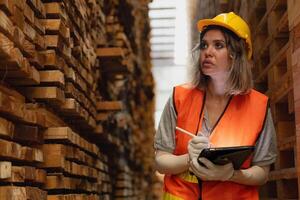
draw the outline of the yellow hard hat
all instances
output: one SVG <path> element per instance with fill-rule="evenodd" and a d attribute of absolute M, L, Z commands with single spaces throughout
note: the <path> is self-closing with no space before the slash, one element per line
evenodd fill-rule
<path fill-rule="evenodd" d="M 250 59 L 252 55 L 252 50 L 251 35 L 250 30 L 248 25 L 241 17 L 237 15 L 233 12 L 228 12 L 230 13 L 222 13 L 211 19 L 203 19 L 198 21 L 198 29 L 201 33 L 205 27 L 209 25 L 216 25 L 221 26 L 228 29 L 232 31 L 238 36 L 243 39 L 245 39 L 247 47 L 248 59 Z"/>

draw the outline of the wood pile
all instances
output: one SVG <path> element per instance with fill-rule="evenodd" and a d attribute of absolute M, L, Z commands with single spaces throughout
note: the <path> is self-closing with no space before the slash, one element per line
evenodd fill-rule
<path fill-rule="evenodd" d="M 299 199 L 300 193 L 299 164 L 299 152 L 300 148 L 299 144 L 299 122 L 300 116 L 299 105 L 299 82 L 300 78 L 299 69 L 299 34 L 300 26 L 299 13 L 300 3 L 296 1 L 269 0 L 253 1 L 241 0 L 237 1 L 217 1 L 220 9 L 216 9 L 216 13 L 233 11 L 239 14 L 247 20 L 251 27 L 252 32 L 254 66 L 253 70 L 256 88 L 268 95 L 270 98 L 270 105 L 277 134 L 278 152 L 277 162 L 272 166 L 268 183 L 261 188 L 260 195 L 262 199 Z"/>
<path fill-rule="evenodd" d="M 152 138 L 154 133 L 153 114 L 154 109 L 153 92 L 153 80 L 151 72 L 149 37 L 149 25 L 147 13 L 147 1 L 69 0 L 0 0 L 0 167 L 0 199 L 7 200 L 22 199 L 43 200 L 74 199 L 83 200 L 113 199 L 116 176 L 113 176 L 119 167 L 108 151 L 113 150 L 113 155 L 126 151 L 130 156 L 126 157 L 130 171 L 129 176 L 136 176 L 138 182 L 153 171 L 153 155 L 149 155 L 152 150 Z M 143 189 L 128 182 L 131 191 L 138 190 L 122 197 L 129 199 Z"/>

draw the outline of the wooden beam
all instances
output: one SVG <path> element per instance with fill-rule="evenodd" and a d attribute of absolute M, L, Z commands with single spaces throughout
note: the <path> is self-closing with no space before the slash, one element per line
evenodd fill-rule
<path fill-rule="evenodd" d="M 61 71 L 57 70 L 47 70 L 43 71 L 39 71 L 40 79 L 41 84 L 55 86 L 64 87 L 65 83 L 64 75 Z"/>
<path fill-rule="evenodd" d="M 0 9 L 4 11 L 6 15 L 11 16 L 13 12 L 14 1 L 8 0 L 0 0 Z"/>
<path fill-rule="evenodd" d="M 65 98 L 64 93 L 60 88 L 56 87 L 25 87 L 21 89 L 25 92 L 25 93 L 28 98 L 39 100 L 49 101 L 51 102 L 60 104 L 64 102 Z"/>
<path fill-rule="evenodd" d="M 58 34 L 64 38 L 66 40 L 70 38 L 70 32 L 69 28 L 65 25 L 61 19 L 44 19 L 42 20 L 41 21 L 42 25 L 46 28 L 46 34 Z"/>
<path fill-rule="evenodd" d="M 8 121 L 5 119 L 0 117 L 0 136 L 6 138 L 12 138 L 14 130 L 14 124 L 12 122 Z"/>
<path fill-rule="evenodd" d="M 125 56 L 123 51 L 122 48 L 116 47 L 113 47 L 109 48 L 98 48 L 96 52 L 97 56 L 100 57 L 115 57 L 124 58 L 124 56 Z"/>
<path fill-rule="evenodd" d="M 5 35 L 11 39 L 13 38 L 13 35 L 14 27 L 12 22 L 2 10 L 0 10 L 0 31 L 4 33 Z M 0 4 L 1 6 L 1 1 Z"/>
<path fill-rule="evenodd" d="M 12 176 L 12 172 L 11 168 L 12 166 L 11 162 L 3 161 L 1 161 L 0 164 L 0 179 L 6 179 L 11 177 Z"/>
<path fill-rule="evenodd" d="M 15 140 L 22 142 L 20 143 L 35 144 L 42 144 L 43 142 L 43 137 L 42 133 L 40 133 L 38 128 L 37 126 L 33 126 L 21 124 L 17 124 L 15 127 L 13 136 Z"/>
<path fill-rule="evenodd" d="M 98 101 L 96 106 L 97 108 L 97 110 L 107 111 L 110 110 L 122 110 L 123 108 L 123 103 L 120 101 Z"/>

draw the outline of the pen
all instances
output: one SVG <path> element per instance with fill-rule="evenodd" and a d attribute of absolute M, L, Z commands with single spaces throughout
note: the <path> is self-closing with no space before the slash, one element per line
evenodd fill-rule
<path fill-rule="evenodd" d="M 175 129 L 180 131 L 181 132 L 186 134 L 192 137 L 194 137 L 197 136 L 192 133 L 185 130 L 181 128 L 176 126 Z"/>

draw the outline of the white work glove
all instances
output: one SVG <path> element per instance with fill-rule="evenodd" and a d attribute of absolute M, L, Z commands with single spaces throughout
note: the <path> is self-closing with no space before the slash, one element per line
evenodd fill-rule
<path fill-rule="evenodd" d="M 208 148 L 209 146 L 209 139 L 207 137 L 199 135 L 200 136 L 196 136 L 191 139 L 188 144 L 188 149 L 189 159 L 191 162 L 194 158 L 198 158 L 198 157 L 200 153 L 204 148 Z"/>
<path fill-rule="evenodd" d="M 192 158 L 194 159 L 190 162 L 190 166 L 189 170 L 202 180 L 207 181 L 227 181 L 231 179 L 234 173 L 233 163 L 229 163 L 224 165 L 216 165 L 207 159 L 203 157 L 202 157 L 198 160 L 204 165 L 200 165 L 197 160 L 197 158 Z"/>

